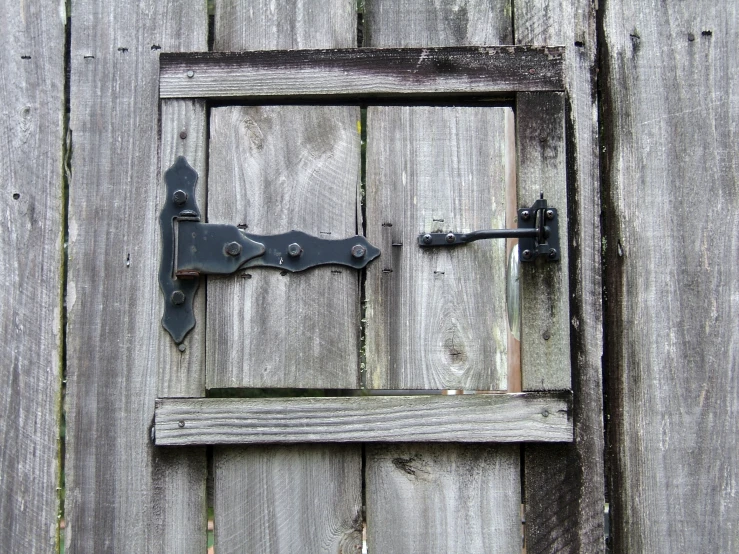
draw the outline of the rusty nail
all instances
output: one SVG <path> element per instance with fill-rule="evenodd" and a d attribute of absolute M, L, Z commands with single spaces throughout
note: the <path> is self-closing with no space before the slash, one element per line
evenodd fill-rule
<path fill-rule="evenodd" d="M 527 210 L 525 210 L 521 212 L 521 218 L 525 221 L 529 220 L 530 218 L 530 212 Z"/>
<path fill-rule="evenodd" d="M 185 295 L 182 291 L 178 290 L 175 290 L 171 295 L 171 303 L 174 305 L 182 305 L 185 301 Z"/>
<path fill-rule="evenodd" d="M 289 256 L 294 257 L 298 257 L 302 255 L 303 251 L 302 247 L 297 243 L 292 243 L 288 246 L 287 251 Z"/>
<path fill-rule="evenodd" d="M 523 251 L 522 254 L 523 259 L 530 259 L 532 254 L 530 250 L 527 249 Z"/>
<path fill-rule="evenodd" d="M 225 249 L 226 254 L 232 256 L 236 256 L 241 253 L 242 247 L 239 243 L 234 241 L 226 244 Z"/>
<path fill-rule="evenodd" d="M 360 259 L 364 257 L 366 253 L 366 250 L 364 246 L 357 244 L 352 247 L 351 251 L 352 257 Z"/>
<path fill-rule="evenodd" d="M 188 135 L 186 134 L 188 133 L 184 130 L 182 131 L 181 131 L 179 135 L 181 139 L 186 139 Z"/>
<path fill-rule="evenodd" d="M 188 195 L 185 191 L 181 190 L 176 190 L 173 194 L 172 200 L 175 205 L 180 206 L 184 205 L 188 199 Z"/>
<path fill-rule="evenodd" d="M 445 238 L 447 243 L 451 244 L 455 242 L 456 238 L 454 234 L 452 233 L 448 233 Z"/>
<path fill-rule="evenodd" d="M 427 244 L 431 244 L 432 240 L 432 238 L 430 234 L 425 234 L 423 237 L 423 243 L 429 245 Z"/>
<path fill-rule="evenodd" d="M 184 428 L 185 426 L 185 421 L 183 420 L 179 420 L 178 425 L 180 428 Z"/>

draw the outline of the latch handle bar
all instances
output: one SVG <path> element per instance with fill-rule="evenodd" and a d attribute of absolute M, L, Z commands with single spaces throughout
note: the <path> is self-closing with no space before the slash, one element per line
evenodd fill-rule
<path fill-rule="evenodd" d="M 488 239 L 519 238 L 519 259 L 523 262 L 531 262 L 538 258 L 542 258 L 548 261 L 558 261 L 560 257 L 557 208 L 549 208 L 542 192 L 539 199 L 529 208 L 522 208 L 518 210 L 518 228 L 485 230 L 481 230 L 464 233 L 448 232 L 423 233 L 418 236 L 419 247 L 441 247 L 458 246 L 479 240 Z"/>

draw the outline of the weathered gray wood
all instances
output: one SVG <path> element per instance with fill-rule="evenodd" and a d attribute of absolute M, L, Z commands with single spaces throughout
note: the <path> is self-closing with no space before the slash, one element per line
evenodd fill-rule
<path fill-rule="evenodd" d="M 199 175 L 196 187 L 196 200 L 199 206 L 206 207 L 206 152 L 207 142 L 205 102 L 196 100 L 161 100 L 160 174 L 159 207 L 172 199 L 164 197 L 163 175 L 179 156 L 184 156 Z M 162 397 L 190 397 L 205 396 L 205 290 L 200 290 L 195 296 L 193 310 L 196 320 L 196 328 L 188 334 L 182 351 L 166 333 L 158 333 L 160 340 L 158 372 L 158 395 Z M 166 299 L 162 298 L 159 305 L 161 310 Z"/>
<path fill-rule="evenodd" d="M 615 552 L 739 552 L 739 433 L 739 293 L 739 187 L 739 70 L 739 14 L 736 2 L 606 2 L 603 18 L 602 99 L 606 304 L 606 373 L 608 377 L 608 436 L 612 456 L 611 509 Z"/>
<path fill-rule="evenodd" d="M 163 1 L 140 3 L 134 8 L 126 3 L 78 1 L 72 6 L 70 128 L 74 142 L 69 200 L 69 254 L 67 352 L 68 375 L 65 539 L 67 552 L 203 552 L 205 548 L 205 460 L 202 448 L 191 454 L 168 455 L 153 448 L 149 438 L 161 365 L 173 360 L 159 348 L 170 349 L 166 332 L 160 326 L 162 299 L 157 280 L 159 257 L 158 211 L 163 200 L 158 148 L 158 50 L 202 50 L 206 48 L 207 16 L 205 3 L 197 1 Z"/>
<path fill-rule="evenodd" d="M 450 47 L 449 48 L 309 50 L 270 52 L 222 52 L 187 54 L 169 53 L 162 56 L 160 95 L 165 98 L 183 97 L 259 97 L 274 100 L 279 98 L 327 96 L 335 97 L 382 96 L 485 94 L 518 91 L 563 90 L 562 64 L 565 50 L 558 46 L 534 47 Z"/>
<path fill-rule="evenodd" d="M 222 444 L 321 442 L 524 442 L 532 441 L 559 442 L 572 440 L 572 429 L 567 396 L 535 394 L 528 395 L 517 394 L 471 395 L 266 398 L 262 399 L 159 399 L 155 415 L 156 445 L 167 446 Z"/>
<path fill-rule="evenodd" d="M 0 106 L 0 265 L 0 287 L 4 293 L 0 305 L 0 483 L 0 549 L 9 552 L 53 552 L 58 538 L 59 482 L 59 452 L 61 377 L 63 238 L 63 168 L 64 19 L 59 17 L 58 6 L 51 3 L 21 4 L 9 0 L 0 2 L 0 17 L 4 28 L 0 41 Z"/>
<path fill-rule="evenodd" d="M 223 485 L 216 488 L 214 512 L 217 518 L 215 528 L 216 552 L 221 553 L 263 552 L 291 554 L 297 552 L 336 554 L 354 554 L 362 550 L 362 496 L 361 447 L 357 445 L 312 445 L 276 446 L 214 449 L 216 479 Z"/>
<path fill-rule="evenodd" d="M 367 448 L 366 467 L 366 507 L 368 546 L 371 552 L 514 552 L 521 547 L 519 447 L 485 449 L 484 464 L 469 463 L 481 452 L 479 447 L 468 448 L 462 445 L 416 445 L 387 447 Z M 365 0 L 368 47 L 416 47 L 512 43 L 511 5 L 507 0 L 497 1 L 462 0 L 457 2 L 417 2 L 409 0 Z M 443 138 L 428 134 L 423 139 L 440 145 L 446 140 L 447 156 L 429 160 L 421 169 L 423 175 L 440 175 L 428 185 L 443 193 L 441 199 L 449 199 L 449 188 L 458 183 L 471 186 L 477 175 L 451 174 L 459 179 L 438 183 L 457 167 L 480 168 L 496 167 L 496 171 L 481 177 L 493 181 L 493 175 L 505 175 L 504 156 L 496 156 L 496 161 L 473 165 L 465 164 L 465 157 L 482 160 L 492 152 L 487 133 L 496 132 L 505 143 L 500 127 L 480 130 L 477 140 L 457 144 L 458 136 L 451 133 Z M 496 221 L 504 222 L 505 204 L 504 199 L 505 179 L 498 182 L 500 195 L 477 200 L 475 207 L 491 211 L 494 201 L 496 218 L 489 217 L 481 227 L 496 227 Z M 505 352 L 507 342 L 505 311 L 501 309 L 500 320 L 495 320 L 492 335 L 499 333 L 503 361 L 495 385 L 479 388 L 505 388 L 506 377 Z M 479 287 L 481 283 L 496 283 L 490 276 L 499 268 L 483 263 L 467 276 L 464 287 Z M 408 170 L 416 165 L 410 140 L 383 162 L 388 165 L 409 164 Z M 374 134 L 372 108 L 368 110 L 367 191 L 371 191 L 370 169 L 376 164 L 369 144 Z M 470 109 L 465 116 L 457 115 L 456 129 L 474 129 L 479 112 Z M 418 249 L 413 242 L 405 240 L 403 247 L 391 247 L 393 260 L 407 249 Z M 423 316 L 420 321 L 401 319 L 394 324 L 409 327 L 427 323 Z M 501 245 L 482 245 L 482 249 L 500 249 L 499 260 L 504 263 L 505 242 Z M 491 286 L 473 300 L 487 305 Z M 384 223 L 370 219 L 370 200 L 368 196 L 368 236 L 372 226 Z M 427 256 L 442 259 L 450 256 L 450 252 L 429 252 Z M 402 302 L 398 297 L 386 297 L 382 301 L 389 304 Z M 418 121 L 419 129 L 408 138 L 422 134 L 425 121 Z M 402 185 L 403 171 L 396 166 L 395 173 Z M 372 276 L 368 274 L 367 291 L 369 296 Z M 406 169 L 405 180 L 410 183 L 411 173 Z M 372 329 L 367 328 L 369 349 Z M 431 474 L 422 472 L 433 463 Z M 433 309 L 435 303 L 430 300 L 426 309 Z M 413 463 L 419 464 L 422 471 L 414 469 Z M 387 258 L 380 258 L 380 264 L 388 263 Z M 427 377 L 424 388 L 433 381 Z M 398 503 L 398 491 L 404 494 Z M 449 344 L 442 345 L 450 353 Z"/>
<path fill-rule="evenodd" d="M 521 361 L 523 390 L 565 390 L 571 387 L 568 258 L 567 200 L 565 150 L 565 106 L 563 93 L 519 93 L 516 102 L 516 114 L 518 166 L 518 206 L 529 206 L 544 192 L 548 205 L 558 210 L 561 261 L 552 263 L 539 259 L 533 264 L 522 265 L 520 272 L 521 304 Z"/>
<path fill-rule="evenodd" d="M 421 552 L 430 553 L 470 552 L 501 553 L 521 552 L 519 448 L 514 446 L 450 445 L 368 445 L 366 455 L 367 546 L 369 552 L 396 553 Z"/>
<path fill-rule="evenodd" d="M 384 252 L 381 258 L 367 268 L 366 300 L 366 345 L 367 383 L 371 389 L 507 389 L 505 282 L 505 240 L 488 240 L 457 248 L 420 249 L 417 242 L 418 233 L 454 231 L 459 232 L 505 227 L 506 153 L 507 108 L 373 107 L 368 108 L 367 183 L 367 238 Z"/>
<path fill-rule="evenodd" d="M 361 546 L 361 448 L 357 446 L 303 446 L 238 449 L 214 448 L 214 468 L 216 552 L 356 552 Z M 210 133 L 218 130 L 214 119 L 227 114 L 248 114 L 237 127 L 244 151 L 237 153 L 240 164 L 230 166 L 238 170 L 262 168 L 254 174 L 231 174 L 225 183 L 214 175 L 209 180 L 210 202 L 219 202 L 224 214 L 228 198 L 216 196 L 234 189 L 218 189 L 239 177 L 238 187 L 265 187 L 260 196 L 249 191 L 247 211 L 238 214 L 253 232 L 282 232 L 295 228 L 314 233 L 356 234 L 355 206 L 360 164 L 357 108 L 264 107 L 251 109 L 216 110 Z M 261 281 L 277 299 L 265 295 L 266 303 L 253 305 L 264 317 L 262 321 L 253 311 L 248 317 L 254 323 L 242 332 L 262 334 L 261 347 L 243 351 L 245 356 L 258 355 L 272 367 L 271 374 L 258 369 L 247 375 L 240 374 L 242 359 L 236 367 L 240 386 L 301 386 L 334 388 L 356 386 L 358 373 L 357 344 L 326 336 L 334 330 L 342 337 L 357 333 L 359 314 L 347 318 L 348 310 L 330 314 L 345 319 L 349 329 L 337 329 L 325 313 L 334 312 L 335 297 L 352 298 L 358 305 L 358 277 L 346 271 L 335 275 L 330 268 L 317 268 L 312 274 L 283 276 L 269 269 L 248 271 L 252 279 L 238 279 L 236 285 L 249 291 Z M 251 3 L 216 1 L 215 50 L 243 50 L 293 48 L 346 48 L 356 45 L 356 16 L 353 2 L 300 0 L 275 3 L 259 0 Z M 226 297 L 218 315 L 210 311 L 215 286 L 229 286 L 211 279 L 208 289 L 208 329 L 220 324 L 218 317 L 235 321 L 244 305 Z M 282 306 L 283 314 L 293 317 L 294 312 L 287 312 L 288 286 L 292 292 L 310 293 L 309 297 L 292 295 L 299 309 L 312 314 L 303 313 L 304 322 L 286 335 L 284 327 L 288 322 L 276 317 L 267 320 L 271 307 Z M 207 382 L 213 384 L 212 350 L 223 345 L 208 342 Z M 303 360 L 292 367 L 279 367 L 270 356 Z M 316 370 L 338 361 L 343 365 L 323 376 Z M 341 345 L 339 349 L 323 349 L 323 357 L 316 361 L 315 352 L 330 344 Z M 261 207 L 265 211 L 256 212 L 260 200 L 272 197 L 276 201 Z M 217 137 L 213 136 L 211 162 L 213 168 Z M 215 221 L 214 205 L 209 204 L 209 216 Z M 269 172 L 281 166 L 287 170 L 284 174 Z M 320 183 L 325 189 L 308 187 L 310 182 Z M 244 202 L 243 189 L 233 199 Z M 342 194 L 352 191 L 351 203 Z M 322 222 L 332 228 L 314 228 Z"/>
<path fill-rule="evenodd" d="M 356 207 L 360 165 L 359 108 L 350 106 L 255 106 L 214 108 L 211 113 L 208 203 L 209 222 L 244 224 L 250 233 L 275 234 L 295 229 L 323 238 L 343 238 L 357 234 Z M 208 388 L 239 387 L 347 388 L 358 387 L 359 273 L 347 268 L 323 267 L 300 273 L 287 273 L 268 268 L 249 268 L 237 278 L 210 278 L 208 282 L 207 327 Z"/>
<path fill-rule="evenodd" d="M 534 0 L 515 4 L 516 40 L 523 44 L 564 44 L 567 48 L 565 63 L 567 116 L 566 127 L 569 230 L 572 234 L 569 247 L 572 374 L 575 438 L 574 445 L 549 446 L 525 445 L 526 546 L 528 552 L 572 552 L 595 553 L 604 551 L 603 505 L 604 500 L 602 387 L 601 382 L 602 334 L 602 295 L 600 253 L 600 192 L 596 88 L 594 80 L 596 57 L 596 8 L 590 0 L 567 2 Z"/>

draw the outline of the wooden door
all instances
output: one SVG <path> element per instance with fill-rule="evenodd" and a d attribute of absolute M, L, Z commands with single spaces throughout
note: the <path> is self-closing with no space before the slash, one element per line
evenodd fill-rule
<path fill-rule="evenodd" d="M 450 102 L 459 91 L 477 87 L 496 92 L 499 57 L 519 81 L 501 88 L 558 90 L 557 78 L 532 81 L 529 65 L 537 63 L 556 76 L 557 49 L 501 50 L 416 50 L 333 52 L 176 56 L 162 57 L 163 165 L 182 153 L 176 134 L 181 113 L 201 120 L 208 113 L 208 139 L 194 149 L 209 223 L 231 223 L 250 234 L 277 234 L 294 228 L 328 240 L 364 233 L 383 253 L 362 273 L 340 267 L 321 267 L 301 274 L 246 265 L 231 277 L 210 277 L 204 283 L 195 310 L 200 323 L 179 351 L 201 350 L 208 398 L 199 400 L 162 398 L 158 403 L 155 427 L 157 445 L 214 445 L 212 466 L 216 543 L 218 552 L 347 552 L 361 549 L 364 531 L 371 552 L 518 551 L 521 547 L 521 442 L 573 440 L 567 394 L 509 395 L 506 308 L 506 242 L 498 239 L 455 248 L 421 249 L 417 238 L 424 233 L 516 227 L 506 214 L 508 204 L 529 206 L 539 195 L 539 183 L 550 183 L 546 191 L 566 221 L 563 171 L 563 102 L 559 92 L 518 92 L 516 119 L 509 103 L 492 100 Z M 522 273 L 523 329 L 523 384 L 536 392 L 569 390 L 566 264 L 536 260 Z M 367 89 L 357 94 L 389 95 L 404 87 L 410 93 L 444 94 L 447 100 L 391 106 L 370 99 L 364 119 L 359 105 L 336 104 L 336 97 L 357 82 Z M 184 96 L 269 96 L 269 81 L 279 85 L 279 100 L 227 106 L 223 99 L 206 111 L 203 102 L 175 99 Z M 365 71 L 390 57 L 396 65 L 422 67 L 427 83 L 406 82 L 394 67 Z M 320 106 L 284 102 L 307 92 L 320 95 Z M 446 82 L 450 62 L 463 77 Z M 312 79 L 291 78 L 295 65 Z M 488 64 L 484 79 L 475 81 L 480 66 Z M 473 394 L 439 395 L 450 390 Z"/>

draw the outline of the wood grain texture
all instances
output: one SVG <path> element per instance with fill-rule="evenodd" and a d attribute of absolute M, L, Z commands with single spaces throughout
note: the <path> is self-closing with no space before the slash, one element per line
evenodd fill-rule
<path fill-rule="evenodd" d="M 393 2 L 365 0 L 365 44 L 374 47 L 398 47 L 402 48 L 494 45 L 509 45 L 513 43 L 512 10 L 511 0 L 433 0 L 421 2 L 406 0 Z"/>
<path fill-rule="evenodd" d="M 566 98 L 566 126 L 569 250 L 572 378 L 575 444 L 559 447 L 529 445 L 525 447 L 526 541 L 528 552 L 571 552 L 594 553 L 604 551 L 603 507 L 604 503 L 602 384 L 602 296 L 600 246 L 600 192 L 596 85 L 596 10 L 590 0 L 563 2 L 538 0 L 516 4 L 515 14 L 516 40 L 524 44 L 564 44 L 567 48 L 565 60 Z"/>
<path fill-rule="evenodd" d="M 204 450 L 170 456 L 153 448 L 150 433 L 161 364 L 178 363 L 159 348 L 171 352 L 170 339 L 160 325 L 162 300 L 157 280 L 159 257 L 158 215 L 163 192 L 157 143 L 159 118 L 158 79 L 158 50 L 205 50 L 208 16 L 203 1 L 145 2 L 132 7 L 122 3 L 79 0 L 72 5 L 70 130 L 73 138 L 72 176 L 69 197 L 69 245 L 67 355 L 68 369 L 65 551 L 71 552 L 203 552 L 206 546 L 205 469 Z"/>
<path fill-rule="evenodd" d="M 323 442 L 525 442 L 531 441 L 558 442 L 573 440 L 569 409 L 569 395 L 548 395 L 494 394 L 496 395 L 323 397 L 244 399 L 159 399 L 155 415 L 156 445 L 168 446 L 223 444 Z"/>
<path fill-rule="evenodd" d="M 441 554 L 455 552 L 512 553 L 521 551 L 519 448 L 514 446 L 470 445 L 402 445 L 368 445 L 366 455 L 367 543 L 369 552 L 396 553 L 420 552 Z"/>
<path fill-rule="evenodd" d="M 214 470 L 216 550 L 220 552 L 356 552 L 361 550 L 361 448 L 355 445 L 248 448 L 214 448 Z M 236 169 L 260 169 L 238 185 L 263 187 L 262 196 L 248 198 L 248 203 L 274 197 L 274 202 L 263 206 L 274 213 L 248 211 L 237 215 L 254 219 L 231 223 L 246 223 L 253 232 L 284 232 L 296 227 L 320 235 L 320 231 L 354 235 L 357 229 L 356 204 L 360 164 L 357 108 L 263 107 L 215 111 L 211 132 L 218 131 L 214 118 L 228 114 L 249 114 L 236 125 L 244 151 L 239 153 Z M 263 338 L 261 353 L 256 347 L 250 352 L 275 365 L 264 351 L 275 357 L 290 356 L 294 361 L 303 356 L 302 364 L 277 368 L 272 375 L 257 368 L 239 385 L 255 387 L 262 380 L 280 386 L 304 382 L 310 387 L 355 387 L 358 379 L 357 340 L 351 344 L 328 338 L 326 332 L 334 326 L 326 312 L 333 309 L 331 297 L 354 297 L 356 315 L 347 320 L 348 329 L 336 330 L 342 338 L 352 333 L 358 338 L 358 277 L 346 271 L 335 275 L 330 268 L 318 268 L 312 274 L 283 276 L 273 270 L 250 270 L 251 277 L 233 286 L 251 287 L 262 280 L 270 283 L 271 294 L 282 296 L 281 307 L 286 310 L 287 288 L 305 287 L 314 297 L 292 296 L 305 312 L 303 325 L 287 336 L 279 318 L 260 320 L 252 313 L 248 333 L 280 333 Z M 356 46 L 356 16 L 353 3 L 344 0 L 240 3 L 216 0 L 215 50 L 241 50 L 295 48 L 343 48 Z M 325 357 L 317 361 L 308 354 L 314 351 L 313 341 L 326 345 L 327 339 L 342 346 L 341 350 L 323 350 Z M 230 317 L 244 305 L 229 301 L 218 317 Z M 229 185 L 214 176 L 208 183 L 213 203 L 219 186 Z M 213 349 L 220 345 L 208 343 L 208 380 L 211 384 Z M 338 362 L 343 365 L 322 376 L 317 368 Z M 267 303 L 253 306 L 267 317 L 272 300 L 266 296 Z M 215 280 L 209 281 L 209 310 L 213 295 Z M 208 329 L 219 324 L 209 312 Z M 336 311 L 335 318 L 347 317 L 348 311 Z M 290 171 L 269 173 L 281 166 Z M 297 199 L 280 197 L 297 192 Z M 212 204 L 208 215 L 216 220 Z M 216 136 L 210 146 L 216 153 Z M 231 200 L 221 196 L 221 206 Z M 342 195 L 352 192 L 350 202 Z M 245 201 L 243 189 L 237 198 Z M 328 223 L 332 228 L 315 228 Z"/>
<path fill-rule="evenodd" d="M 659 2 L 607 2 L 601 23 L 603 47 L 600 71 L 605 79 L 602 100 L 606 303 L 606 351 L 608 436 L 611 459 L 611 508 L 615 552 L 739 552 L 739 434 L 739 326 L 739 267 L 735 261 L 739 250 L 739 79 L 739 7 L 736 2 L 666 4 Z"/>
<path fill-rule="evenodd" d="M 0 122 L 0 283 L 4 294 L 0 306 L 0 483 L 0 547 L 6 552 L 52 552 L 57 546 L 58 532 L 60 452 L 59 448 L 62 338 L 62 304 L 63 180 L 64 40 L 65 20 L 52 3 L 20 4 L 8 0 L 0 2 L 0 15 L 4 28 L 0 41 L 0 101 L 3 107 Z"/>
<path fill-rule="evenodd" d="M 298 445 L 236 448 L 218 448 L 214 449 L 216 480 L 214 512 L 216 516 L 215 533 L 215 550 L 219 553 L 267 552 L 276 554 L 302 552 L 333 554 L 356 554 L 362 550 L 362 500 L 361 447 L 357 445 Z"/>
<path fill-rule="evenodd" d="M 505 227 L 506 153 L 507 113 L 507 108 L 391 107 L 368 107 L 367 182 L 367 238 L 384 252 L 381 258 L 367 268 L 366 303 L 366 342 L 367 384 L 372 389 L 427 389 L 506 390 L 507 382 L 505 283 L 505 240 L 490 240 L 453 248 L 420 249 L 416 239 L 421 232 L 462 232 Z"/>
<path fill-rule="evenodd" d="M 284 50 L 350 48 L 357 47 L 357 20 L 354 2 L 343 0 L 301 0 L 290 2 L 274 2 L 270 0 L 254 0 L 248 3 L 215 0 L 215 25 L 214 50 L 218 52 L 252 50 Z"/>
<path fill-rule="evenodd" d="M 368 549 L 373 552 L 516 552 L 521 548 L 520 507 L 520 446 L 482 449 L 460 445 L 404 445 L 367 447 L 365 470 Z M 367 45 L 373 47 L 417 47 L 512 43 L 511 2 L 472 0 L 419 2 L 410 0 L 366 0 Z M 489 271 L 470 273 L 468 281 L 473 287 L 476 280 L 489 281 Z M 454 153 L 461 160 L 476 150 L 476 142 L 471 142 L 466 148 Z M 477 112 L 470 111 L 466 122 L 458 121 L 457 126 L 473 128 Z M 506 346 L 505 315 L 501 312 L 501 321 L 495 321 L 496 328 L 502 328 L 501 343 Z M 400 149 L 385 161 L 389 164 L 397 164 L 406 151 Z M 504 201 L 496 207 L 500 220 L 504 220 L 505 206 Z M 494 200 L 500 202 L 502 197 L 484 200 L 482 208 L 490 209 Z M 438 160 L 431 160 L 432 168 L 423 167 L 424 174 L 432 175 Z M 370 142 L 375 131 L 368 120 L 367 137 Z M 456 137 L 447 136 L 448 148 L 454 149 Z M 368 144 L 368 193 L 370 184 L 369 171 L 372 161 Z M 485 130 L 477 139 L 484 145 L 489 131 Z M 462 174 L 464 184 L 471 183 L 474 177 Z M 401 320 L 399 324 L 409 326 L 419 322 Z M 483 227 L 494 227 L 491 217 Z M 400 302 L 394 298 L 386 298 L 384 302 Z M 484 463 L 468 463 L 483 457 Z M 499 190 L 505 190 L 505 181 L 501 181 Z M 368 227 L 377 223 L 370 220 L 368 211 Z M 499 376 L 505 379 L 507 373 L 504 369 Z M 412 246 L 407 241 L 401 251 Z M 476 299 L 485 303 L 486 295 Z M 502 247 L 500 257 L 504 257 L 504 240 Z M 368 275 L 367 290 L 372 286 Z M 401 180 L 403 171 L 396 170 Z M 441 198 L 449 198 L 447 190 Z M 449 256 L 443 253 L 429 256 Z"/>
<path fill-rule="evenodd" d="M 209 222 L 245 225 L 248 232 L 269 235 L 296 229 L 321 238 L 345 238 L 357 234 L 357 200 L 360 172 L 359 108 L 350 106 L 256 106 L 215 108 L 211 111 L 208 208 Z M 209 388 L 238 387 L 350 388 L 358 387 L 359 273 L 348 268 L 323 267 L 300 273 L 288 273 L 269 268 L 249 268 L 238 277 L 208 278 L 207 379 Z"/>
<path fill-rule="evenodd" d="M 519 93 L 516 102 L 516 111 L 518 167 L 518 206 L 530 206 L 544 192 L 548 205 L 558 210 L 561 261 L 552 263 L 539 259 L 534 263 L 521 265 L 520 273 L 521 303 L 521 351 L 522 385 L 524 391 L 539 390 L 568 390 L 571 386 L 568 258 L 568 231 L 563 222 L 567 221 L 566 165 L 565 154 L 565 106 L 563 93 Z"/>
<path fill-rule="evenodd" d="M 335 97 L 408 97 L 428 95 L 471 95 L 525 91 L 562 90 L 564 49 L 556 46 L 536 47 L 479 47 L 464 47 L 399 49 L 359 49 L 199 53 L 195 54 L 163 54 L 160 78 L 160 93 L 163 98 L 186 97 L 256 97 L 270 100 L 324 96 Z"/>
<path fill-rule="evenodd" d="M 184 156 L 199 175 L 195 190 L 196 202 L 202 211 L 206 205 L 206 156 L 207 142 L 205 102 L 196 100 L 161 100 L 160 177 L 159 206 L 172 200 L 163 194 L 166 190 L 163 181 L 163 175 L 179 156 Z M 184 343 L 184 350 L 179 350 L 177 344 L 166 336 L 161 339 L 159 351 L 158 395 L 162 397 L 193 397 L 204 396 L 205 390 L 205 284 L 201 283 L 192 305 L 196 320 L 196 328 L 189 333 Z M 161 297 L 160 310 L 170 299 Z"/>

